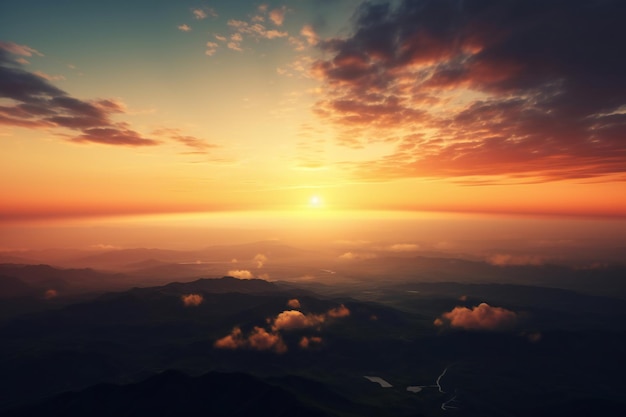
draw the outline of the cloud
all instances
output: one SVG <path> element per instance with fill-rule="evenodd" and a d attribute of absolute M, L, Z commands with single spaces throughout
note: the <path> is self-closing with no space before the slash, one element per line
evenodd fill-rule
<path fill-rule="evenodd" d="M 185 24 L 180 24 L 182 25 L 177 26 L 178 29 L 183 32 L 188 32 L 192 31 L 192 29 L 189 25 Z"/>
<path fill-rule="evenodd" d="M 324 322 L 326 318 L 324 315 L 308 314 L 306 315 L 299 311 L 295 310 L 288 310 L 280 313 L 274 318 L 272 328 L 275 330 L 288 330 L 301 329 L 318 326 Z"/>
<path fill-rule="evenodd" d="M 249 346 L 253 349 L 258 350 L 270 350 L 279 353 L 283 353 L 287 351 L 287 347 L 279 334 L 271 333 L 260 327 L 254 327 L 253 331 L 248 337 Z"/>
<path fill-rule="evenodd" d="M 339 259 L 346 260 L 362 260 L 373 259 L 377 257 L 377 255 L 372 253 L 363 253 L 347 252 L 340 255 L 338 257 Z"/>
<path fill-rule="evenodd" d="M 71 141 L 79 143 L 96 143 L 112 145 L 141 146 L 147 146 L 156 144 L 154 140 L 144 138 L 138 133 L 134 131 L 126 129 L 122 129 L 114 127 L 98 127 L 96 128 L 91 128 L 83 129 L 83 133 L 72 138 Z"/>
<path fill-rule="evenodd" d="M 260 327 L 254 327 L 250 334 L 246 338 L 239 327 L 235 327 L 230 334 L 218 340 L 214 343 L 214 347 L 221 349 L 230 349 L 232 350 L 242 348 L 264 351 L 273 351 L 277 353 L 284 353 L 287 351 L 287 347 L 279 334 L 271 333 Z"/>
<path fill-rule="evenodd" d="M 328 317 L 335 318 L 341 318 L 346 317 L 350 315 L 350 310 L 342 304 L 340 306 L 329 310 L 327 313 Z"/>
<path fill-rule="evenodd" d="M 28 71 L 11 59 L 10 55 L 17 51 L 22 54 L 33 53 L 34 49 L 21 45 L 4 43 L 0 50 L 0 98 L 5 100 L 0 107 L 0 125 L 16 126 L 37 129 L 59 129 L 59 134 L 71 141 L 79 143 L 99 143 L 111 145 L 136 146 L 151 146 L 159 144 L 159 141 L 149 138 L 129 128 L 126 123 L 115 122 L 110 118 L 115 114 L 123 114 L 125 110 L 122 104 L 114 100 L 83 100 L 72 97 L 49 82 L 46 78 Z M 74 132 L 66 135 L 66 130 Z"/>
<path fill-rule="evenodd" d="M 206 49 L 203 53 L 208 56 L 212 56 L 217 52 L 217 48 L 220 46 L 216 43 L 214 42 L 207 42 L 206 45 Z"/>
<path fill-rule="evenodd" d="M 617 53 L 626 41 L 622 18 L 626 11 L 626 3 L 616 0 L 578 0 L 563 7 L 562 1 L 492 0 L 403 0 L 393 7 L 391 2 L 365 2 L 357 10 L 352 31 L 348 36 L 322 40 L 317 45 L 327 55 L 313 64 L 311 73 L 323 82 L 324 92 L 314 108 L 318 116 L 336 127 L 338 144 L 357 149 L 376 141 L 390 144 L 389 152 L 384 158 L 354 163 L 350 167 L 357 178 L 373 178 L 490 176 L 512 180 L 527 178 L 539 181 L 624 175 L 626 163 L 623 140 L 626 135 L 626 77 L 626 55 Z"/>
<path fill-rule="evenodd" d="M 16 55 L 25 56 L 31 56 L 35 55 L 40 56 L 44 56 L 43 54 L 35 49 L 25 45 L 20 45 L 12 42 L 8 42 L 0 41 L 0 49 L 12 54 Z"/>
<path fill-rule="evenodd" d="M 514 326 L 518 317 L 517 313 L 500 307 L 493 307 L 486 303 L 482 303 L 470 309 L 471 308 L 457 306 L 449 312 L 443 313 L 441 317 L 436 319 L 433 323 L 437 326 L 449 325 L 450 327 L 468 330 L 504 330 Z"/>
<path fill-rule="evenodd" d="M 253 259 L 253 260 L 256 264 L 257 269 L 258 268 L 262 268 L 267 260 L 268 258 L 263 254 L 257 254 Z"/>
<path fill-rule="evenodd" d="M 323 340 L 322 339 L 321 337 L 317 336 L 310 336 L 312 337 L 303 336 L 300 340 L 298 344 L 300 348 L 305 349 L 309 348 L 312 344 L 321 344 Z"/>
<path fill-rule="evenodd" d="M 280 333 L 286 331 L 301 330 L 313 328 L 320 330 L 321 325 L 330 319 L 343 318 L 347 317 L 351 313 L 343 304 L 338 307 L 328 310 L 328 312 L 321 314 L 305 314 L 296 310 L 286 310 L 280 313 L 275 317 L 266 319 L 267 324 L 271 326 L 269 330 L 256 325 L 246 337 L 239 327 L 235 327 L 229 334 L 215 341 L 214 346 L 220 349 L 238 349 L 243 348 L 248 349 L 273 351 L 277 353 L 283 353 L 289 350 Z M 312 344 L 321 344 L 322 338 L 318 336 L 304 336 L 300 339 L 299 346 L 304 349 L 308 348 Z M 299 304 L 298 299 L 292 299 L 287 303 L 291 305 Z"/>
<path fill-rule="evenodd" d="M 291 299 L 287 301 L 287 306 L 293 309 L 297 309 L 301 308 L 301 305 L 298 299 Z"/>
<path fill-rule="evenodd" d="M 213 17 L 217 17 L 218 15 L 214 9 L 210 8 L 199 8 L 195 9 L 192 9 L 192 13 L 195 19 L 200 20 L 206 19 L 209 16 Z"/>
<path fill-rule="evenodd" d="M 227 23 L 235 32 L 231 37 L 232 42 L 238 43 L 243 40 L 243 35 L 248 35 L 255 39 L 272 39 L 288 37 L 288 32 L 273 29 L 269 30 L 263 25 L 257 22 L 252 22 L 252 23 L 240 20 L 231 19 Z M 237 39 L 234 38 L 236 35 Z"/>
<path fill-rule="evenodd" d="M 55 298 L 58 296 L 58 291 L 54 289 L 47 289 L 44 294 L 44 298 L 47 300 Z"/>
<path fill-rule="evenodd" d="M 192 149 L 194 154 L 206 154 L 210 151 L 218 147 L 217 145 L 210 143 L 205 140 L 192 136 L 183 134 L 180 129 L 174 128 L 161 128 L 153 131 L 152 134 L 161 137 L 165 137 L 182 144 Z"/>
<path fill-rule="evenodd" d="M 319 41 L 319 37 L 312 26 L 310 25 L 304 25 L 301 30 L 300 33 L 306 40 L 309 45 L 316 45 Z"/>
<path fill-rule="evenodd" d="M 229 270 L 228 272 L 228 276 L 230 276 L 241 279 L 251 279 L 254 277 L 252 273 L 248 270 Z"/>
<path fill-rule="evenodd" d="M 280 26 L 284 23 L 285 15 L 287 10 L 285 6 L 283 6 L 283 7 L 271 10 L 269 13 L 269 18 L 275 25 Z"/>
<path fill-rule="evenodd" d="M 487 258 L 487 262 L 493 265 L 500 266 L 512 266 L 531 265 L 535 266 L 542 265 L 546 262 L 543 257 L 535 255 L 522 255 L 500 254 L 495 254 Z"/>
<path fill-rule="evenodd" d="M 181 298 L 185 307 L 195 307 L 200 305 L 203 301 L 203 296 L 199 294 L 188 294 L 186 295 L 182 295 Z"/>
<path fill-rule="evenodd" d="M 65 80 L 65 77 L 62 75 L 50 75 L 41 71 L 34 71 L 33 74 L 38 76 L 46 80 L 51 81 Z"/>
<path fill-rule="evenodd" d="M 235 349 L 246 346 L 246 341 L 239 327 L 235 327 L 228 335 L 222 338 L 217 340 L 214 344 L 215 348 L 226 349 Z"/>
<path fill-rule="evenodd" d="M 393 252 L 413 252 L 419 250 L 419 245 L 415 244 L 395 244 L 386 248 L 386 250 Z"/>

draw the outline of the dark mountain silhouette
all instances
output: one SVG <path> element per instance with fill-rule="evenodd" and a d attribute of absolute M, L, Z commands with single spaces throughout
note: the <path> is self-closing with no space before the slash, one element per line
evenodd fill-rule
<path fill-rule="evenodd" d="M 79 392 L 66 393 L 44 401 L 36 405 L 23 407 L 0 414 L 5 417 L 32 416 L 94 416 L 138 417 L 153 416 L 193 416 L 204 415 L 226 417 L 242 417 L 246 416 L 269 417 L 329 417 L 337 415 L 305 403 L 283 388 L 246 374 L 236 373 L 209 373 L 199 377 L 191 377 L 176 371 L 167 371 L 139 383 L 126 385 L 101 384 Z"/>

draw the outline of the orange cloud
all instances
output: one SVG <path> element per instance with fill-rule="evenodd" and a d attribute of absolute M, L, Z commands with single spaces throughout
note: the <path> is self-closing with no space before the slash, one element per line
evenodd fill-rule
<path fill-rule="evenodd" d="M 249 279 L 253 278 L 253 274 L 248 270 L 229 270 L 227 275 L 230 276 L 241 279 Z"/>
<path fill-rule="evenodd" d="M 249 345 L 252 349 L 259 350 L 269 350 L 274 351 L 277 353 L 283 353 L 287 351 L 287 347 L 279 334 L 267 332 L 264 328 L 259 327 L 255 327 L 248 338 Z"/>
<path fill-rule="evenodd" d="M 246 346 L 246 342 L 241 330 L 239 327 L 234 327 L 230 334 L 222 338 L 217 340 L 214 344 L 215 348 L 226 349 L 235 349 Z"/>
<path fill-rule="evenodd" d="M 310 25 L 304 25 L 301 30 L 300 33 L 306 40 L 309 45 L 315 45 L 319 42 L 319 38 L 313 27 Z"/>
<path fill-rule="evenodd" d="M 276 9 L 271 10 L 269 13 L 269 18 L 274 24 L 278 26 L 282 26 L 283 23 L 285 18 L 286 11 L 286 7 L 283 6 L 283 7 Z"/>
<path fill-rule="evenodd" d="M 193 29 L 188 25 L 186 24 L 182 24 L 176 27 L 183 32 L 189 32 Z"/>
<path fill-rule="evenodd" d="M 413 252 L 419 250 L 419 245 L 415 244 L 395 244 L 388 247 L 387 250 L 393 252 Z"/>
<path fill-rule="evenodd" d="M 500 307 L 493 307 L 486 303 L 482 303 L 470 309 L 458 306 L 449 312 L 443 313 L 442 316 L 434 321 L 434 325 L 441 326 L 448 324 L 450 327 L 468 330 L 502 330 L 513 327 L 517 320 L 517 313 Z"/>
<path fill-rule="evenodd" d="M 195 307 L 200 305 L 203 301 L 203 296 L 199 294 L 188 294 L 186 295 L 182 295 L 181 298 L 185 307 Z"/>
<path fill-rule="evenodd" d="M 44 296 L 45 299 L 49 299 L 56 298 L 58 295 L 58 291 L 54 289 L 49 289 L 45 291 Z"/>
<path fill-rule="evenodd" d="M 345 260 L 360 260 L 373 259 L 377 257 L 377 255 L 372 253 L 363 253 L 347 252 L 337 257 L 340 259 Z"/>
<path fill-rule="evenodd" d="M 293 309 L 298 309 L 302 306 L 301 305 L 298 299 L 290 299 L 289 301 L 288 299 L 287 306 L 288 306 Z"/>
<path fill-rule="evenodd" d="M 283 353 L 287 351 L 287 347 L 279 334 L 275 333 L 271 333 L 260 327 L 255 327 L 246 338 L 239 327 L 234 327 L 230 334 L 218 340 L 214 343 L 214 347 L 221 349 L 228 349 L 232 350 L 242 348 L 264 351 L 273 351 L 277 353 Z"/>
<path fill-rule="evenodd" d="M 396 147 L 383 157 L 352 164 L 358 179 L 417 177 L 441 177 L 492 176 L 494 183 L 500 175 L 512 180 L 528 179 L 541 182 L 568 179 L 602 178 L 608 182 L 616 175 L 623 178 L 626 156 L 623 151 L 623 138 L 626 133 L 624 104 L 626 60 L 616 55 L 624 40 L 613 34 L 621 33 L 623 8 L 620 2 L 603 2 L 592 8 L 584 1 L 564 10 L 554 2 L 507 1 L 505 5 L 494 1 L 477 7 L 459 7 L 456 0 L 394 1 L 364 3 L 356 12 L 351 32 L 346 36 L 322 40 L 317 44 L 327 55 L 312 65 L 311 74 L 323 81 L 321 97 L 315 107 L 316 114 L 339 129 L 337 140 L 340 145 L 355 148 L 370 146 L 373 141 L 395 143 Z M 571 45 L 580 45 L 574 54 Z M 523 6 L 525 13 L 516 13 Z"/>
<path fill-rule="evenodd" d="M 327 313 L 328 316 L 334 318 L 341 318 L 346 317 L 350 315 L 350 310 L 342 304 L 340 306 L 329 310 Z"/>
<path fill-rule="evenodd" d="M 262 268 L 263 267 L 265 262 L 267 262 L 267 257 L 263 254 L 257 254 L 253 259 L 253 260 L 256 264 L 257 269 L 258 268 Z"/>
<path fill-rule="evenodd" d="M 299 311 L 295 310 L 287 310 L 277 315 L 273 322 L 272 328 L 275 330 L 287 330 L 300 329 L 317 326 L 325 321 L 324 315 L 307 314 L 306 315 Z"/>
<path fill-rule="evenodd" d="M 321 344 L 322 342 L 322 338 L 317 336 L 313 336 L 309 337 L 303 336 L 299 342 L 299 346 L 303 349 L 307 349 L 311 344 Z"/>
<path fill-rule="evenodd" d="M 500 266 L 508 266 L 531 265 L 543 265 L 545 262 L 543 258 L 539 256 L 533 255 L 520 255 L 500 254 L 496 254 L 491 256 L 487 259 L 487 262 L 493 265 Z"/>

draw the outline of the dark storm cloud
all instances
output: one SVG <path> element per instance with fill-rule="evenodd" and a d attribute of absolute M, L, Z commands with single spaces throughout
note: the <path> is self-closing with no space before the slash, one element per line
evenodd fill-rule
<path fill-rule="evenodd" d="M 24 55 L 17 52 L 33 49 L 11 43 L 0 42 L 0 99 L 8 99 L 12 103 L 0 106 L 0 124 L 32 128 L 66 128 L 80 133 L 70 139 L 75 142 L 88 142 L 115 145 L 137 146 L 156 145 L 158 141 L 144 137 L 139 133 L 128 128 L 122 123 L 115 123 L 110 118 L 113 113 L 124 113 L 122 105 L 112 100 L 98 100 L 86 101 L 72 97 L 62 90 L 52 85 L 49 81 L 26 70 L 12 58 L 12 54 Z"/>
<path fill-rule="evenodd" d="M 626 54 L 621 53 L 626 42 L 623 18 L 626 14 L 626 3 L 622 1 L 559 0 L 405 0 L 395 9 L 386 3 L 365 3 L 357 10 L 352 36 L 322 41 L 319 46 L 331 56 L 314 64 L 312 72 L 325 82 L 325 93 L 315 110 L 345 132 L 338 139 L 353 147 L 374 141 L 393 140 L 397 142 L 396 152 L 385 158 L 355 166 L 361 176 L 451 176 L 499 174 L 542 177 L 546 179 L 578 178 L 625 173 L 626 166 Z"/>

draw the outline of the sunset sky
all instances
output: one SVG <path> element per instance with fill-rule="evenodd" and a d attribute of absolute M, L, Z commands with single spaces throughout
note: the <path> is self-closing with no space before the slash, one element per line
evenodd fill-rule
<path fill-rule="evenodd" d="M 626 5 L 623 1 L 437 0 L 364 3 L 356 0 L 231 1 L 115 0 L 11 0 L 0 3 L 0 221 L 5 222 L 111 215 L 206 212 L 379 210 L 626 217 L 626 32 L 623 27 Z"/>

